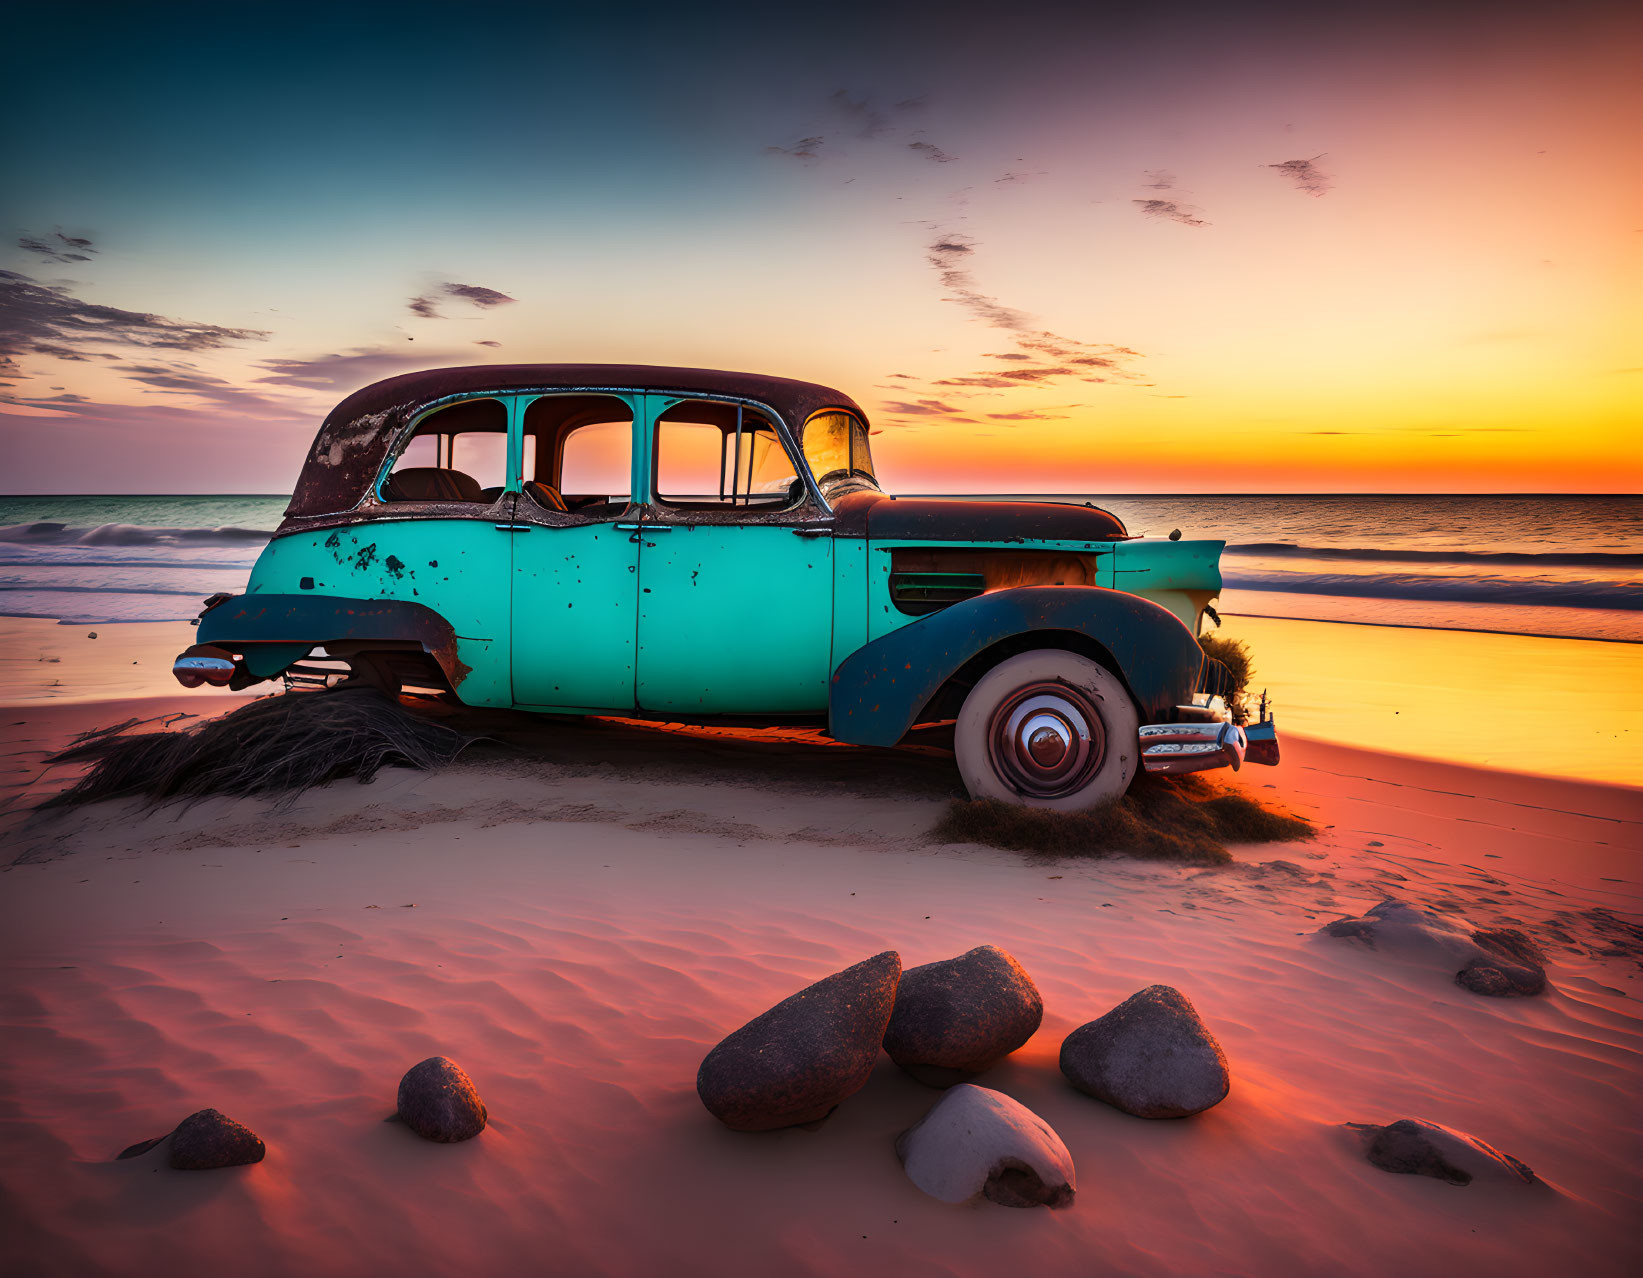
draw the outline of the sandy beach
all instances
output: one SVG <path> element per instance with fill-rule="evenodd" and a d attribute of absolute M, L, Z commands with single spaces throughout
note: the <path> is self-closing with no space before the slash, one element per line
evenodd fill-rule
<path fill-rule="evenodd" d="M 1642 1203 L 1643 1021 L 1638 1015 L 1643 795 L 1638 790 L 1416 760 L 1289 736 L 1280 769 L 1247 769 L 1229 782 L 1316 823 L 1315 841 L 1234 849 L 1234 864 L 1206 869 L 1118 859 L 1049 861 L 929 837 L 955 782 L 939 750 L 858 751 L 794 733 L 664 730 L 599 721 L 549 724 L 476 747 L 437 775 L 397 771 L 308 793 L 291 807 L 224 799 L 148 814 L 114 803 L 12 826 L 0 914 L 4 950 L 3 1225 L 19 1273 L 74 1274 L 231 1266 L 245 1273 L 989 1273 L 1026 1262 L 1042 1273 L 1632 1273 L 1643 1255 L 1635 1224 Z M 912 967 L 986 942 L 1014 953 L 1044 993 L 1044 1025 L 1026 1046 L 978 1081 L 1022 1101 L 1060 1132 L 1078 1167 L 1078 1200 L 1061 1211 L 944 1206 L 907 1181 L 891 1143 L 939 1097 L 881 1057 L 871 1082 L 817 1130 L 741 1135 L 720 1127 L 694 1094 L 696 1065 L 718 1039 L 798 988 L 886 948 Z M 1233 1080 L 1227 1101 L 1192 1120 L 1138 1120 L 1073 1091 L 1055 1067 L 1064 1035 L 1153 982 L 1185 991 L 1226 1050 Z M 1485 999 L 1458 987 L 1444 964 L 1314 934 L 1391 896 L 1484 926 L 1519 926 L 1548 949 L 1551 990 L 1534 999 Z M 1530 1165 L 1543 1184 L 1458 1186 L 1370 1167 L 1343 1125 L 1410 1117 L 1466 1130 Z M 434 1053 L 460 1062 L 490 1107 L 490 1128 L 460 1146 L 427 1145 L 387 1118 L 402 1071 Z M 6 711 L 9 781 L 37 799 L 61 782 L 37 778 L 41 753 L 91 723 L 200 711 L 211 703 L 177 696 Z M 225 1111 L 268 1141 L 264 1163 L 203 1177 L 113 1155 L 207 1105 Z"/>
<path fill-rule="evenodd" d="M 1643 1274 L 1643 331 L 1636 155 L 1643 5 L 1311 6 L 897 5 L 386 5 L 105 5 L 26 28 L 6 72 L 8 217 L 0 276 L 0 1278 L 1629 1278 Z"/>

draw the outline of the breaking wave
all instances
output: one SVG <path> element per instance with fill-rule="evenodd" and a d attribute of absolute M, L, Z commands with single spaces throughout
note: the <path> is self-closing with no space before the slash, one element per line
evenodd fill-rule
<path fill-rule="evenodd" d="M 1446 577 L 1411 574 L 1301 573 L 1244 571 L 1231 566 L 1223 572 L 1224 586 L 1235 589 L 1382 599 L 1403 599 L 1439 602 L 1471 602 L 1526 606 L 1552 606 L 1627 611 L 1643 610 L 1643 585 L 1600 581 L 1563 581 L 1494 577 Z"/>
<path fill-rule="evenodd" d="M 1268 558 L 1288 557 L 1327 560 L 1378 561 L 1464 564 L 1468 563 L 1552 567 L 1643 568 L 1643 554 L 1610 552 L 1574 552 L 1564 551 L 1540 553 L 1418 549 L 1314 547 L 1282 542 L 1227 544 L 1225 553 Z"/>
<path fill-rule="evenodd" d="M 0 527 L 0 543 L 67 546 L 116 546 L 121 547 L 216 543 L 240 545 L 266 542 L 272 535 L 272 531 L 230 525 L 211 528 L 199 527 L 159 527 L 129 524 L 109 523 L 89 528 L 80 528 L 57 522 L 38 521 Z"/>

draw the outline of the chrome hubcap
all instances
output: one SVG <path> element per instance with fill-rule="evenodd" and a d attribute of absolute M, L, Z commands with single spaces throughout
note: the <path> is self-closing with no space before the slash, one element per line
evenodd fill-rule
<path fill-rule="evenodd" d="M 988 750 L 996 774 L 1024 796 L 1054 798 L 1076 792 L 1086 784 L 1104 758 L 1105 734 L 1100 715 L 1090 698 L 1080 690 L 1060 682 L 1030 684 L 1007 697 L 993 714 L 988 730 Z"/>

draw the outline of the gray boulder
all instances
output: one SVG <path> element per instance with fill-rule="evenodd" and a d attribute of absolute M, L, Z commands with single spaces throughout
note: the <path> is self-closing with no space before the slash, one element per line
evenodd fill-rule
<path fill-rule="evenodd" d="M 488 1112 L 472 1081 L 462 1068 L 446 1057 L 436 1056 L 425 1060 L 412 1067 L 402 1078 L 397 1094 L 398 1116 L 417 1136 L 439 1143 L 458 1143 L 478 1135 L 487 1125 Z"/>
<path fill-rule="evenodd" d="M 1040 1028 L 1043 1012 L 1043 1000 L 1029 975 L 1010 954 L 992 945 L 983 945 L 955 958 L 912 968 L 903 973 L 884 1041 L 884 1049 L 896 1063 L 918 1080 L 943 1088 L 976 1076 L 1023 1045 Z"/>
<path fill-rule="evenodd" d="M 1527 1165 L 1466 1133 L 1423 1120 L 1403 1119 L 1384 1126 L 1368 1124 L 1346 1124 L 1360 1136 L 1368 1162 L 1388 1172 L 1429 1176 L 1463 1187 L 1476 1180 L 1504 1184 L 1535 1184 L 1538 1178 Z"/>
<path fill-rule="evenodd" d="M 251 1130 L 214 1109 L 205 1109 L 186 1117 L 172 1134 L 168 1160 L 170 1167 L 180 1170 L 208 1170 L 261 1162 L 267 1152 L 264 1142 Z"/>
<path fill-rule="evenodd" d="M 1219 1103 L 1229 1092 L 1229 1075 L 1225 1055 L 1186 997 L 1174 988 L 1157 984 L 1135 994 L 1107 1014 L 1073 1031 L 1064 1041 L 1060 1055 L 1061 1071 L 1076 1088 L 1133 1115 L 1149 1118 L 1173 1118 L 1194 1115 Z"/>
<path fill-rule="evenodd" d="M 1370 948 L 1452 971 L 1456 983 L 1472 992 L 1491 997 L 1523 997 L 1542 993 L 1546 987 L 1543 952 L 1519 929 L 1475 930 L 1462 920 L 1423 909 L 1402 901 L 1387 899 L 1360 917 L 1336 920 L 1320 928 L 1320 935 L 1361 941 Z"/>
<path fill-rule="evenodd" d="M 910 1179 L 924 1192 L 947 1203 L 964 1203 L 981 1196 L 1007 1207 L 1065 1207 L 1073 1201 L 1077 1187 L 1072 1159 L 1060 1137 L 1041 1117 L 1006 1095 L 968 1083 L 952 1087 L 918 1123 L 897 1137 L 895 1149 Z"/>
<path fill-rule="evenodd" d="M 787 998 L 724 1039 L 702 1060 L 696 1086 L 705 1107 L 726 1125 L 739 1131 L 759 1131 L 820 1122 L 840 1103 L 865 1085 L 872 1071 L 894 1005 L 901 969 L 899 954 L 889 950 L 828 977 Z"/>

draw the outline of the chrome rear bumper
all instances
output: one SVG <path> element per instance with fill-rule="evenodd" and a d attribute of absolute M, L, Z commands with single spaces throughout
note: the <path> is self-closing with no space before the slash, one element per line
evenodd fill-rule
<path fill-rule="evenodd" d="M 195 645 L 174 659 L 173 675 L 182 686 L 192 688 L 207 682 L 214 686 L 228 686 L 235 674 L 236 666 L 231 653 L 208 645 Z"/>
<path fill-rule="evenodd" d="M 1268 716 L 1258 724 L 1244 727 L 1228 722 L 1179 723 L 1142 726 L 1139 730 L 1143 766 L 1149 773 L 1177 774 L 1229 766 L 1237 771 L 1245 761 L 1270 766 L 1278 763 L 1280 755 L 1274 720 Z"/>

